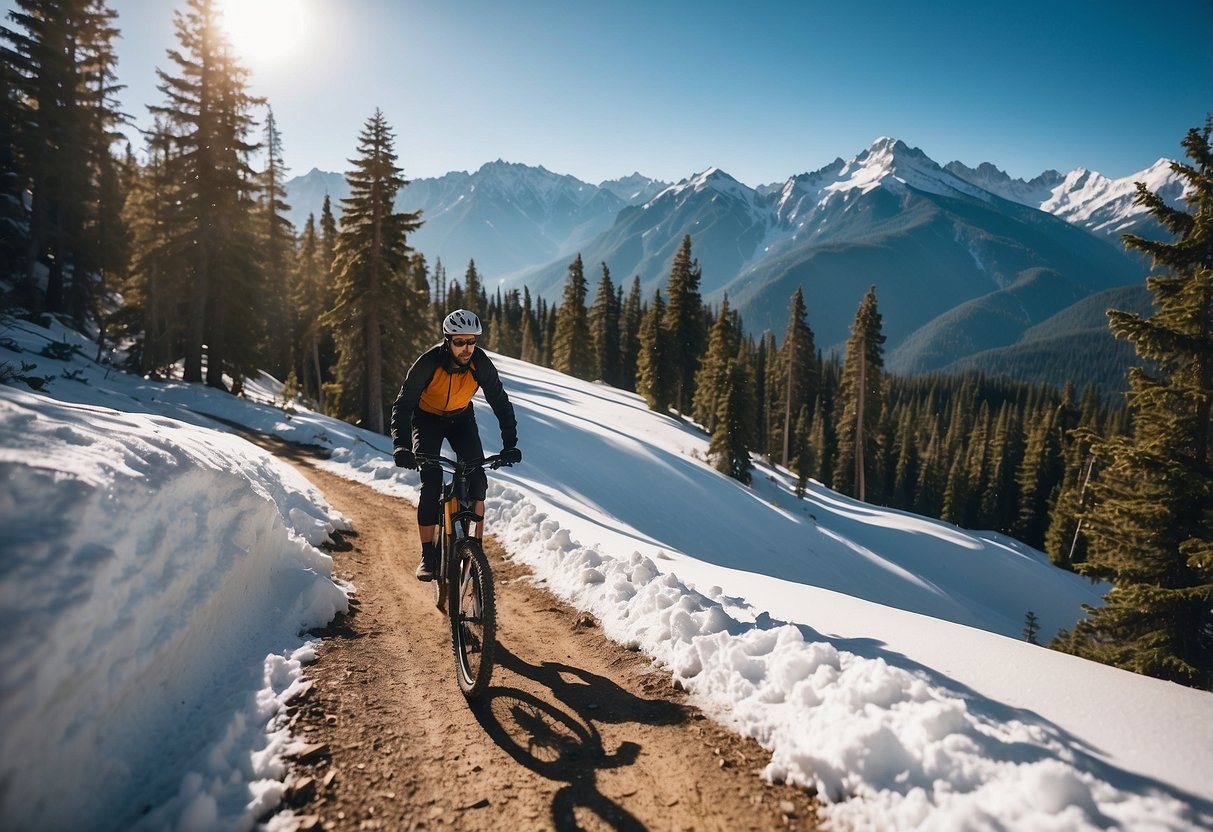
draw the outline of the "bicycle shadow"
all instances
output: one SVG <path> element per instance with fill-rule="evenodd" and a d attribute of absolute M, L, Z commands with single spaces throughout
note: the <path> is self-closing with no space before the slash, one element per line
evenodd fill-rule
<path fill-rule="evenodd" d="M 633 765 L 639 755 L 640 745 L 626 740 L 609 753 L 595 724 L 635 722 L 656 725 L 679 724 L 687 719 L 686 708 L 663 700 L 649 700 L 633 695 L 605 677 L 557 661 L 531 665 L 498 642 L 498 666 L 534 682 L 553 695 L 551 700 L 514 687 L 493 686 L 487 689 L 482 699 L 472 705 L 472 712 L 490 738 L 521 765 L 550 780 L 567 783 L 554 795 L 551 809 L 553 828 L 565 832 L 582 829 L 575 818 L 579 808 L 592 813 L 610 828 L 630 832 L 647 829 L 637 818 L 598 790 L 597 772 Z"/>

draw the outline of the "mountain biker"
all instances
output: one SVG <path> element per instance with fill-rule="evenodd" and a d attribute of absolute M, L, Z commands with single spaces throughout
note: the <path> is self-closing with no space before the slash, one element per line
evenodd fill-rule
<path fill-rule="evenodd" d="M 482 330 L 480 319 L 471 311 L 458 309 L 447 315 L 442 324 L 443 340 L 417 358 L 407 374 L 392 409 L 391 426 L 395 465 L 407 468 L 418 468 L 417 453 L 435 455 L 440 452 L 443 440 L 447 440 L 459 460 L 480 459 L 484 456 L 471 398 L 481 388 L 498 421 L 502 440 L 502 460 L 508 463 L 521 462 L 521 452 L 517 447 L 517 426 L 513 407 L 502 385 L 498 371 L 486 353 L 475 343 Z M 434 542 L 440 515 L 441 470 L 434 466 L 424 466 L 421 471 L 421 488 L 417 511 L 421 558 L 415 574 L 419 581 L 431 581 L 437 572 L 438 552 Z M 470 495 L 476 502 L 475 512 L 483 517 L 487 478 L 483 470 L 477 470 L 469 481 Z"/>

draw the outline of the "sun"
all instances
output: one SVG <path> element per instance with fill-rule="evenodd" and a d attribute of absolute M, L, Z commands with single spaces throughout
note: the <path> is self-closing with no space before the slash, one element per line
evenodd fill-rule
<path fill-rule="evenodd" d="M 251 63 L 274 62 L 292 55 L 302 41 L 306 26 L 303 0 L 219 0 L 218 7 L 231 44 L 238 54 Z"/>

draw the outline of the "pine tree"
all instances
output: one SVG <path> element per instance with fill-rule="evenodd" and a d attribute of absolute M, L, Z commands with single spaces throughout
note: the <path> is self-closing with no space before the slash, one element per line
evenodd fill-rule
<path fill-rule="evenodd" d="M 540 338 L 542 361 L 543 366 L 553 367 L 553 352 L 556 333 L 558 310 L 556 306 L 545 306 L 542 318 L 542 330 Z"/>
<path fill-rule="evenodd" d="M 0 283 L 15 285 L 23 270 L 23 256 L 26 250 L 28 225 L 25 214 L 24 197 L 27 176 L 19 144 L 19 126 L 25 114 L 24 105 L 16 90 L 18 78 L 15 63 L 9 56 L 9 51 L 0 49 L 0 113 L 0 233 Z M 4 293 L 0 293 L 0 303 L 5 299 Z"/>
<path fill-rule="evenodd" d="M 773 408 L 771 400 L 773 388 L 778 387 L 778 359 L 774 336 L 770 330 L 764 330 L 760 338 L 756 352 L 756 396 L 758 404 L 758 426 L 757 447 L 760 453 L 769 460 L 774 458 L 774 436 L 771 425 Z"/>
<path fill-rule="evenodd" d="M 602 267 L 602 276 L 598 284 L 594 301 L 588 316 L 589 333 L 592 341 L 594 369 L 591 376 L 613 386 L 619 386 L 619 333 L 620 311 L 615 290 L 607 264 L 603 262 Z"/>
<path fill-rule="evenodd" d="M 706 344 L 706 330 L 700 293 L 701 267 L 691 252 L 691 238 L 688 233 L 684 238 L 672 266 L 667 287 L 668 300 L 661 323 L 668 347 L 669 375 L 672 404 L 680 416 L 690 406 L 694 392 L 694 378 Z"/>
<path fill-rule="evenodd" d="M 225 389 L 224 372 L 230 373 L 238 390 L 244 375 L 257 370 L 257 348 L 263 328 L 262 306 L 265 298 L 253 233 L 253 174 L 247 159 L 258 146 L 245 139 L 252 127 L 251 109 L 258 101 L 246 92 L 246 71 L 239 65 L 222 35 L 216 0 L 187 0 L 187 11 L 173 13 L 180 49 L 168 53 L 180 73 L 175 76 L 157 69 L 167 104 L 148 108 L 166 119 L 166 131 L 173 148 L 166 157 L 167 177 L 177 190 L 170 195 L 167 221 L 172 232 L 166 255 L 186 269 L 188 282 L 184 377 L 187 382 L 202 381 L 204 349 L 206 354 L 206 384 Z"/>
<path fill-rule="evenodd" d="M 294 366 L 301 336 L 291 298 L 298 288 L 293 285 L 293 268 L 295 231 L 286 215 L 290 208 L 286 201 L 285 183 L 288 170 L 283 160 L 282 139 L 271 107 L 267 113 L 264 130 L 265 169 L 259 174 L 260 198 L 257 208 L 258 220 L 258 245 L 266 295 L 266 327 L 267 343 L 264 352 L 265 369 L 278 378 L 282 378 Z"/>
<path fill-rule="evenodd" d="M 820 395 L 814 405 L 809 436 L 809 454 L 810 465 L 806 472 L 809 477 L 820 482 L 825 482 L 829 480 L 830 476 L 829 462 L 831 446 L 832 431 L 830 427 L 830 421 L 827 417 L 828 410 L 823 405 Z"/>
<path fill-rule="evenodd" d="M 709 335 L 708 347 L 695 380 L 695 395 L 692 405 L 692 418 L 704 427 L 709 436 L 715 433 L 720 400 L 730 382 L 729 365 L 735 358 L 741 345 L 740 326 L 729 306 L 727 291 Z"/>
<path fill-rule="evenodd" d="M 322 315 L 332 304 L 320 240 L 313 215 L 309 215 L 300 239 L 292 301 L 299 322 L 301 343 L 300 362 L 297 368 L 298 377 L 303 379 L 303 393 L 313 399 L 322 413 L 325 409 L 324 386 L 329 363 L 321 358 L 322 348 L 327 354 L 331 349 L 331 338 L 322 322 Z"/>
<path fill-rule="evenodd" d="M 119 36 L 113 22 L 117 15 L 100 0 L 17 0 L 9 16 L 21 29 L 0 28 L 0 40 L 11 44 L 2 49 L 5 108 L 14 120 L 7 124 L 5 191 L 16 194 L 29 193 L 29 211 L 22 216 L 23 199 L 10 208 L 25 250 L 17 251 L 17 239 L 4 240 L 17 282 L 17 299 L 32 309 L 70 315 L 78 328 L 97 313 L 97 300 L 103 290 L 102 275 L 122 267 L 112 259 L 123 252 L 107 245 L 108 224 L 120 215 L 121 198 L 106 199 L 105 181 L 115 160 L 109 152 L 121 117 L 117 112 L 114 40 Z M 41 288 L 38 269 L 45 266 L 45 290 Z"/>
<path fill-rule="evenodd" d="M 521 334 L 520 335 L 520 356 L 523 361 L 538 365 L 542 363 L 542 351 L 539 341 L 539 332 L 538 319 L 532 305 L 532 301 L 529 288 L 524 286 L 523 293 Z"/>
<path fill-rule="evenodd" d="M 661 414 L 667 414 L 672 400 L 667 335 L 661 324 L 665 314 L 665 307 L 660 290 L 656 290 L 652 301 L 642 318 L 638 335 L 638 349 L 636 390 L 646 401 L 650 409 Z"/>
<path fill-rule="evenodd" d="M 898 425 L 895 447 L 897 456 L 896 460 L 893 489 L 891 493 L 890 506 L 909 510 L 913 507 L 914 486 L 918 475 L 919 453 L 914 410 L 907 405 L 902 410 Z"/>
<path fill-rule="evenodd" d="M 338 232 L 338 224 L 332 210 L 330 197 L 326 192 L 323 203 L 320 222 L 320 238 L 322 263 L 331 284 L 332 266 L 336 258 L 336 248 Z"/>
<path fill-rule="evenodd" d="M 1032 644 L 1037 644 L 1037 636 L 1039 632 L 1039 622 L 1033 611 L 1029 610 L 1026 614 L 1025 619 L 1025 626 L 1023 632 L 1025 641 Z"/>
<path fill-rule="evenodd" d="M 847 345 L 837 411 L 838 462 L 834 477 L 834 488 L 864 501 L 866 494 L 866 481 L 869 470 L 869 458 L 874 457 L 882 391 L 882 348 L 885 338 L 881 330 L 881 316 L 877 310 L 876 293 L 873 285 L 859 305 Z"/>
<path fill-rule="evenodd" d="M 756 412 L 754 394 L 754 377 L 752 368 L 744 356 L 740 355 L 730 360 L 726 369 L 724 386 L 720 393 L 716 418 L 716 428 L 709 443 L 708 455 L 717 470 L 747 485 L 751 482 L 750 452 L 753 447 Z"/>
<path fill-rule="evenodd" d="M 816 464 L 814 449 L 811 440 L 813 428 L 808 406 L 801 405 L 793 431 L 793 445 L 795 452 L 792 461 L 797 477 L 795 492 L 797 498 L 802 498 L 806 492 L 807 482 L 812 477 Z"/>
<path fill-rule="evenodd" d="M 129 266 L 125 282 L 121 288 L 124 302 L 113 320 L 117 335 L 129 342 L 127 370 L 156 378 L 164 376 L 183 351 L 185 342 L 185 316 L 183 299 L 189 294 L 184 282 L 185 269 L 173 266 L 184 261 L 181 250 L 172 246 L 168 218 L 171 211 L 169 204 L 174 189 L 168 178 L 169 139 L 161 122 L 157 119 L 148 135 L 147 162 L 142 166 L 135 165 L 123 211 L 123 220 L 131 235 Z"/>
<path fill-rule="evenodd" d="M 813 333 L 807 322 L 807 313 L 802 290 L 799 286 L 790 299 L 788 324 L 783 344 L 778 356 L 777 373 L 781 395 L 773 398 L 772 415 L 783 420 L 777 427 L 779 440 L 781 444 L 780 453 L 781 465 L 788 466 L 794 453 L 793 420 L 801 407 L 812 404 L 816 396 L 816 350 Z"/>
<path fill-rule="evenodd" d="M 639 276 L 634 276 L 631 287 L 626 299 L 622 304 L 620 316 L 619 351 L 619 368 L 621 388 L 631 391 L 636 391 L 637 361 L 639 346 L 639 332 L 643 306 L 640 285 Z"/>
<path fill-rule="evenodd" d="M 421 226 L 419 212 L 397 212 L 394 208 L 397 193 L 408 184 L 395 162 L 394 135 L 378 108 L 359 134 L 359 156 L 351 161 L 355 168 L 346 174 L 351 196 L 344 199 L 336 250 L 336 298 L 334 307 L 324 316 L 324 323 L 332 328 L 339 355 L 333 392 L 337 394 L 336 414 L 383 434 L 390 400 L 385 384 L 401 381 L 411 361 L 428 341 L 429 299 L 419 295 L 409 273 L 410 254 L 406 236 Z"/>
<path fill-rule="evenodd" d="M 1019 515 L 1015 531 L 1017 537 L 1035 548 L 1043 548 L 1051 506 L 1050 501 L 1063 470 L 1061 450 L 1059 415 L 1056 408 L 1045 406 L 1036 412 L 1026 439 L 1026 449 L 1016 478 L 1020 498 Z"/>
<path fill-rule="evenodd" d="M 478 313 L 485 311 L 487 304 L 487 295 L 484 289 L 482 280 L 473 259 L 469 259 L 463 284 L 463 294 L 462 307 Z"/>
<path fill-rule="evenodd" d="M 446 300 L 447 292 L 447 285 L 446 270 L 442 263 L 441 258 L 437 257 L 435 262 L 434 275 L 434 302 L 435 310 L 434 315 L 437 322 L 447 314 L 447 304 Z"/>
<path fill-rule="evenodd" d="M 557 316 L 552 351 L 551 362 L 553 369 L 587 380 L 592 380 L 594 369 L 593 345 L 588 338 L 588 317 L 585 305 L 587 290 L 582 260 L 579 253 L 569 266 L 564 292 Z"/>
<path fill-rule="evenodd" d="M 1061 646 L 1081 655 L 1141 673 L 1208 689 L 1213 688 L 1213 375 L 1213 148 L 1210 144 L 1213 122 L 1211 116 L 1203 130 L 1192 129 L 1182 142 L 1191 163 L 1175 162 L 1171 168 L 1186 182 L 1186 210 L 1175 209 L 1139 182 L 1136 203 L 1145 206 L 1173 237 L 1164 243 L 1126 234 L 1126 246 L 1150 255 L 1159 273 L 1147 279 L 1155 311 L 1148 317 L 1116 310 L 1109 311 L 1110 324 L 1117 337 L 1131 341 L 1140 357 L 1153 362 L 1155 374 L 1140 367 L 1129 370 L 1129 403 L 1135 415 L 1131 436 L 1119 436 L 1096 443 L 1092 449 L 1099 462 L 1099 475 L 1090 483 L 1095 503 L 1084 515 L 1089 545 L 1087 561 L 1075 566 L 1082 574 L 1114 583 L 1102 606 L 1090 610 Z"/>

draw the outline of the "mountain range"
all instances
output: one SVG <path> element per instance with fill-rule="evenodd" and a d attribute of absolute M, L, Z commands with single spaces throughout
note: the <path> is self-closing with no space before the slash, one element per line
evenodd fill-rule
<path fill-rule="evenodd" d="M 782 182 L 750 187 L 714 167 L 671 185 L 638 174 L 593 185 L 546 169 L 497 160 L 477 170 L 412 181 L 397 197 L 399 210 L 421 210 L 424 225 L 409 239 L 433 267 L 440 259 L 450 279 L 460 279 L 471 259 L 488 287 L 529 288 L 532 294 L 559 301 L 571 259 L 580 253 L 592 287 L 605 263 L 616 285 L 628 286 L 637 275 L 646 299 L 665 285 L 674 253 L 687 233 L 702 268 L 701 290 L 706 300 L 716 303 L 727 293 L 749 332 L 784 332 L 790 295 L 803 287 L 810 325 L 822 350 L 841 350 L 861 297 L 874 284 L 882 317 L 887 367 L 903 374 L 969 367 L 1031 380 L 1090 382 L 1113 393 L 1132 354 L 1115 348 L 1106 326 L 1086 327 L 1082 338 L 1062 338 L 1047 321 L 1084 302 L 1102 316 L 1101 297 L 1147 305 L 1144 283 L 1149 263 L 1123 250 L 1120 234 L 1161 235 L 1160 227 L 1132 198 L 1140 181 L 1175 206 L 1182 202 L 1182 183 L 1165 158 L 1137 174 L 1113 180 L 1081 167 L 1065 175 L 1051 169 L 1030 180 L 1014 179 L 989 162 L 971 168 L 957 161 L 941 166 L 921 151 L 893 138 L 880 138 L 860 153 Z M 315 170 L 286 184 L 297 227 L 331 195 L 335 213 L 347 191 L 343 175 Z M 1088 368 L 1109 359 L 1118 365 L 1096 374 L 1105 381 L 1091 382 Z"/>

